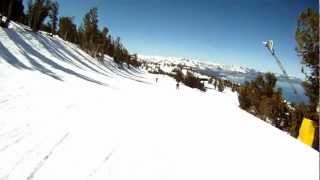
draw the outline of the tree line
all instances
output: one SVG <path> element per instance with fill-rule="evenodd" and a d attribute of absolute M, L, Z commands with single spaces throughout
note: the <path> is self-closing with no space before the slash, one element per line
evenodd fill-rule
<path fill-rule="evenodd" d="M 23 0 L 1 0 L 0 5 L 0 19 L 4 19 L 1 17 L 6 17 L 6 21 L 0 21 L 0 25 L 3 27 L 8 27 L 10 20 L 16 21 L 24 24 L 30 27 L 32 31 L 37 32 L 40 30 L 45 31 L 51 34 L 51 36 L 56 35 L 67 41 L 77 44 L 83 50 L 93 57 L 103 61 L 105 53 L 106 54 L 113 57 L 114 61 L 120 65 L 127 64 L 129 68 L 130 65 L 136 67 L 140 66 L 138 59 L 136 54 L 131 54 L 122 43 L 120 37 L 115 38 L 110 35 L 108 27 L 99 28 L 98 23 L 99 23 L 98 16 L 98 9 L 94 7 L 89 10 L 84 16 L 81 25 L 78 27 L 74 22 L 74 17 L 58 17 L 59 13 L 59 6 L 58 2 L 49 0 L 29 0 L 27 4 L 27 9 L 25 14 L 24 9 Z"/>

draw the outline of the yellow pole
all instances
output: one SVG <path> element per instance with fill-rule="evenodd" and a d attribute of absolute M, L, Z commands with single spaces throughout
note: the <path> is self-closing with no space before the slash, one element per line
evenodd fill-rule
<path fill-rule="evenodd" d="M 301 125 L 299 132 L 299 134 L 298 139 L 302 142 L 307 145 L 312 146 L 314 140 L 316 128 L 314 122 L 312 120 L 305 118 L 304 118 Z"/>

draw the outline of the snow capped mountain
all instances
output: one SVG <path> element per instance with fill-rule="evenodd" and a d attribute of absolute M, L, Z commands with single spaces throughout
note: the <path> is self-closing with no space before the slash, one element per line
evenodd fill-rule
<path fill-rule="evenodd" d="M 235 72 L 242 73 L 257 72 L 253 69 L 252 69 L 240 66 L 226 65 L 214 63 L 205 62 L 198 59 L 186 58 L 170 57 L 154 56 L 138 55 L 138 58 L 143 61 L 158 63 L 163 64 L 173 64 L 177 65 L 179 64 L 192 67 L 201 70 L 207 70 L 209 69 L 215 71 Z"/>
<path fill-rule="evenodd" d="M 251 76 L 255 76 L 264 73 L 251 68 L 249 68 L 241 66 L 230 65 L 220 64 L 212 62 L 207 62 L 199 59 L 189 58 L 170 57 L 156 56 L 138 55 L 138 58 L 142 61 L 157 63 L 161 65 L 167 64 L 182 65 L 191 67 L 195 68 L 204 73 L 209 75 L 217 75 L 217 71 L 218 72 L 222 74 L 247 74 Z M 276 73 L 274 74 L 281 80 L 285 79 L 285 78 L 282 74 Z M 302 81 L 298 78 L 294 77 L 288 77 L 293 81 L 301 82 Z"/>

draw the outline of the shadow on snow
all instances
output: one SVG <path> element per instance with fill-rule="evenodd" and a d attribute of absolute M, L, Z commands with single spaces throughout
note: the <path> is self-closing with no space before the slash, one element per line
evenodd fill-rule
<path fill-rule="evenodd" d="M 32 56 L 34 56 L 38 58 L 44 63 L 50 66 L 55 69 L 76 77 L 96 84 L 107 86 L 108 85 L 99 81 L 86 76 L 82 74 L 76 72 L 70 69 L 64 67 L 51 60 L 36 50 L 22 39 L 19 34 L 18 34 L 14 31 L 13 30 L 3 29 L 9 38 L 18 46 L 22 53 L 28 60 L 33 67 L 31 68 L 28 67 L 21 62 L 6 48 L 0 43 L 0 47 L 4 52 L 3 56 L 5 61 L 16 68 L 23 70 L 23 69 L 28 70 L 36 70 L 57 80 L 61 80 L 62 82 L 62 79 L 53 72 L 43 66 L 36 61 Z M 63 57 L 61 56 L 63 55 L 59 54 L 60 59 L 64 59 L 67 57 Z M 50 51 L 48 52 L 52 52 L 55 50 L 51 49 L 47 49 Z M 58 56 L 57 51 L 53 52 Z M 48 48 L 48 45 L 43 46 Z M 46 44 L 44 43 L 42 42 L 42 44 Z"/>

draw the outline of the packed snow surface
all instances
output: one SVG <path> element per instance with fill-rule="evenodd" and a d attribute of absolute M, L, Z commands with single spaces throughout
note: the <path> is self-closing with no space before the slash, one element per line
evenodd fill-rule
<path fill-rule="evenodd" d="M 12 23 L 9 29 L 0 29 L 0 180 L 37 180 L 126 179 L 147 180 L 162 179 L 235 179 L 258 180 L 288 179 L 293 180 L 315 180 L 319 177 L 318 153 L 281 131 L 267 124 L 239 108 L 236 94 L 227 89 L 223 94 L 211 88 L 205 93 L 181 85 L 177 91 L 175 81 L 169 77 L 153 75 L 139 69 L 124 67 L 120 68 L 107 56 L 102 64 L 90 57 L 76 46 L 57 37 L 50 37 L 43 33 L 33 33 L 26 27 Z"/>

